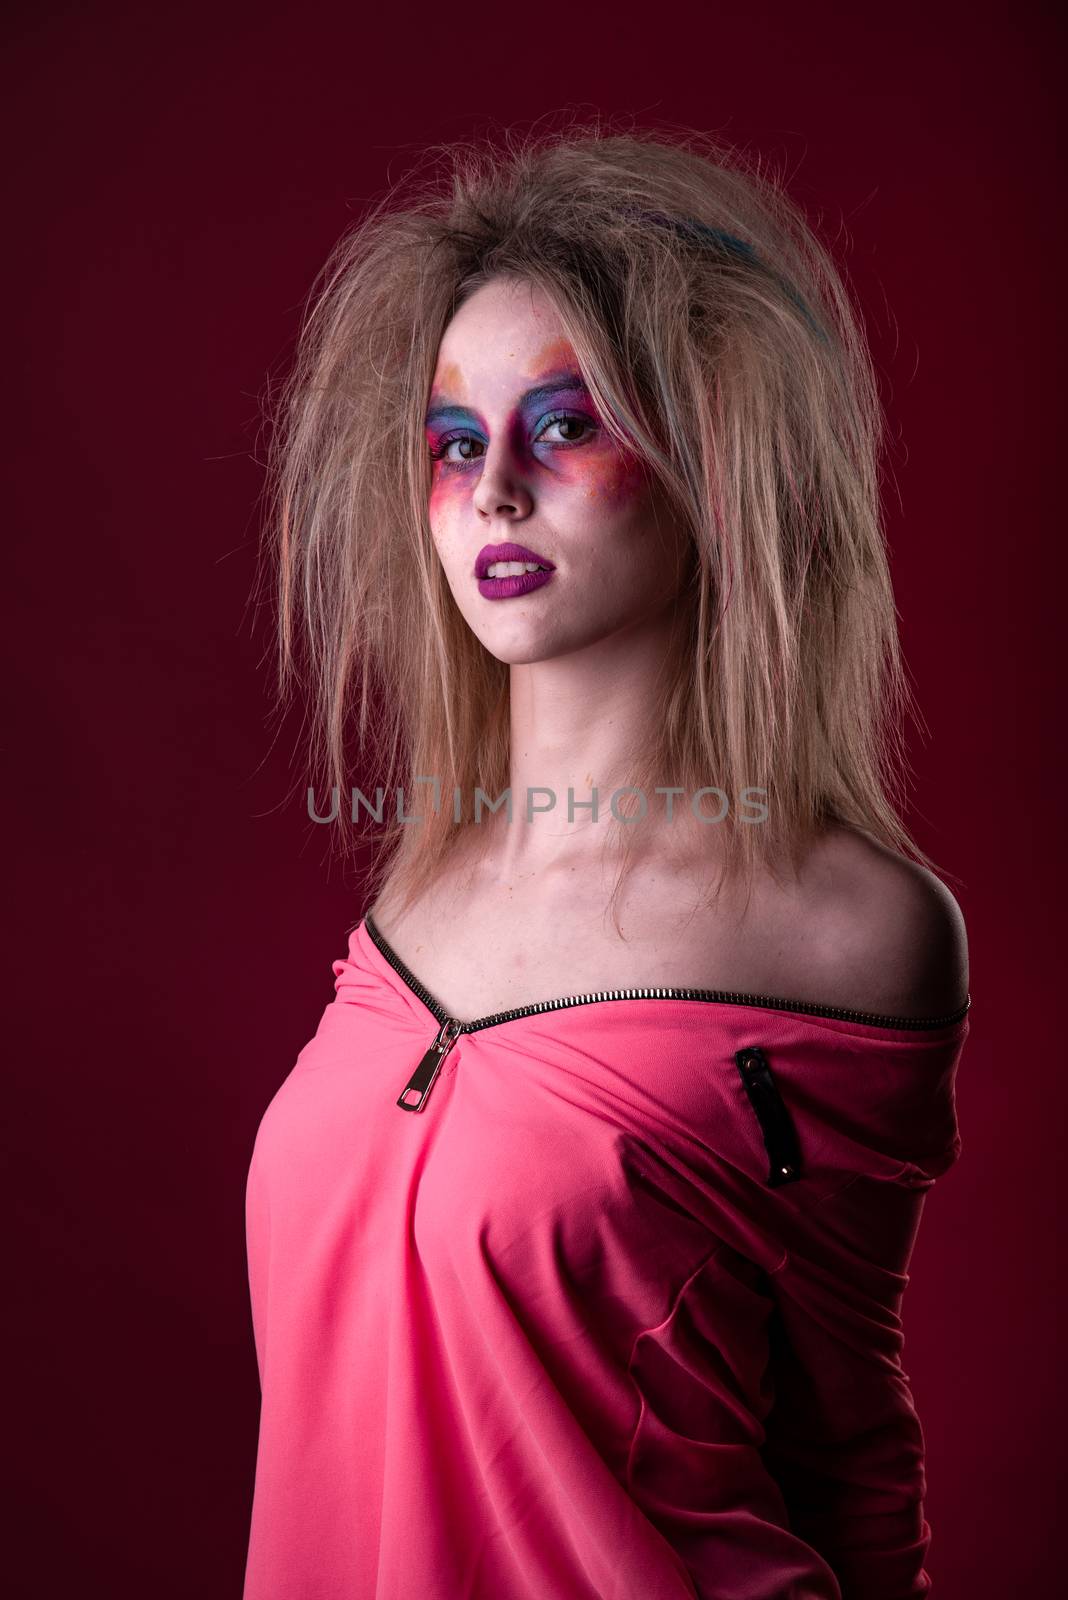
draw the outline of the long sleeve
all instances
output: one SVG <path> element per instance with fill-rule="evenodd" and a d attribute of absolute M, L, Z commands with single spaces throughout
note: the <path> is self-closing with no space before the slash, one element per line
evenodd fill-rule
<path fill-rule="evenodd" d="M 771 1370 L 775 1398 L 766 1424 L 765 1463 L 778 1482 L 788 1508 L 791 1528 L 823 1556 L 838 1578 L 844 1600 L 910 1600 L 927 1594 L 932 1584 L 924 1566 L 931 1535 L 923 1510 L 925 1490 L 924 1437 L 902 1361 L 903 1337 L 900 1308 L 926 1192 L 934 1177 L 907 1162 L 891 1180 L 859 1176 L 801 1218 L 782 1263 L 768 1279 L 776 1302 L 771 1324 Z"/>

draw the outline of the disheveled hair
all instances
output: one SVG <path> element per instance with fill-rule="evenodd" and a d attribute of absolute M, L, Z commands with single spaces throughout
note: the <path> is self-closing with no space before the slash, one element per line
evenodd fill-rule
<path fill-rule="evenodd" d="M 481 645 L 455 605 L 429 531 L 430 466 L 424 421 L 440 341 L 453 312 L 481 285 L 501 276 L 537 284 L 557 309 L 607 429 L 649 465 L 693 540 L 662 675 L 662 715 L 629 780 L 653 799 L 657 785 L 723 789 L 731 810 L 719 826 L 728 876 L 799 861 L 806 840 L 830 821 L 861 828 L 892 849 L 931 866 L 900 820 L 907 764 L 901 723 L 914 708 L 902 661 L 878 492 L 884 422 L 868 345 L 839 272 L 799 209 L 761 163 L 705 134 L 654 133 L 572 122 L 556 131 L 439 147 L 341 239 L 312 290 L 270 445 L 271 512 L 264 547 L 277 597 L 279 704 L 304 680 L 309 690 L 309 780 L 322 813 L 330 788 L 341 794 L 335 838 L 358 849 L 369 833 L 380 843 L 370 879 L 407 904 L 440 873 L 473 818 L 474 789 L 498 797 L 509 779 L 509 668 Z M 372 801 L 385 790 L 384 821 L 348 824 L 354 785 Z M 766 790 L 767 821 L 742 822 L 735 801 L 747 787 Z M 441 805 L 436 813 L 418 776 L 439 778 Z M 637 830 L 622 826 L 623 881 Z M 397 785 L 419 823 L 396 820 Z"/>

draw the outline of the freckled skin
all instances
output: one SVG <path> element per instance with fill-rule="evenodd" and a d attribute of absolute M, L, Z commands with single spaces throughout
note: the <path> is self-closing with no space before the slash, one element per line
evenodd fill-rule
<path fill-rule="evenodd" d="M 637 499 L 646 488 L 646 479 L 642 462 L 613 451 L 608 458 L 600 462 L 591 462 L 588 470 L 581 474 L 586 500 L 599 501 L 607 509 L 618 509 Z"/>
<path fill-rule="evenodd" d="M 615 639 L 663 615 L 678 591 L 677 561 L 689 546 L 659 487 L 640 459 L 618 446 L 605 429 L 591 397 L 568 381 L 555 390 L 558 375 L 581 372 L 552 303 L 536 287 L 498 278 L 474 293 L 455 314 L 442 339 L 431 392 L 431 407 L 449 407 L 441 420 L 428 419 L 428 449 L 445 451 L 445 458 L 434 462 L 428 511 L 433 539 L 457 605 L 476 636 L 500 660 L 515 664 L 557 659 Z M 483 598 L 472 571 L 481 547 L 511 540 L 524 545 L 555 564 L 553 580 L 527 595 L 501 602 Z M 524 394 L 549 380 L 555 386 L 549 398 L 525 405 Z M 566 413 L 569 421 L 544 426 L 544 418 Z M 617 651 L 605 655 L 605 672 Z"/>

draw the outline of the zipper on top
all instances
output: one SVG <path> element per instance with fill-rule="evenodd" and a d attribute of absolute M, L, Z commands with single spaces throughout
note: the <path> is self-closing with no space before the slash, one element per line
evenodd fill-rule
<path fill-rule="evenodd" d="M 409 1112 L 422 1110 L 449 1050 L 461 1034 L 470 1033 L 524 1016 L 539 1014 L 579 1005 L 621 1000 L 652 999 L 678 999 L 773 1009 L 891 1029 L 925 1030 L 948 1026 L 961 1020 L 970 1008 L 970 996 L 959 1010 L 942 1017 L 913 1019 L 742 992 L 658 986 L 616 989 L 572 995 L 512 1008 L 466 1022 L 451 1017 L 388 944 L 368 914 L 363 923 L 376 948 L 439 1022 L 439 1031 L 396 1103 Z"/>

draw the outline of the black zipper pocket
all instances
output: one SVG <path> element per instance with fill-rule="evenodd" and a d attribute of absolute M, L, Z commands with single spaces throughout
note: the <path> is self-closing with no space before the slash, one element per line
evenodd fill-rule
<path fill-rule="evenodd" d="M 766 1185 L 772 1188 L 801 1179 L 801 1155 L 796 1130 L 772 1075 L 767 1058 L 761 1049 L 752 1045 L 735 1053 L 735 1059 L 746 1093 L 759 1121 L 770 1164 Z"/>

